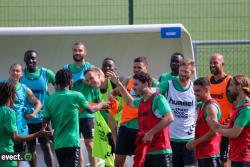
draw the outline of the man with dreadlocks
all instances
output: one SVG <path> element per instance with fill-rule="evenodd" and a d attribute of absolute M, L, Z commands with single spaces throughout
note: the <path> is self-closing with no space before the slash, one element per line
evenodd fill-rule
<path fill-rule="evenodd" d="M 44 115 L 43 126 L 46 126 L 51 121 L 54 132 L 53 136 L 54 142 L 54 146 L 57 158 L 60 166 L 76 167 L 80 166 L 79 158 L 80 154 L 80 149 L 79 126 L 78 113 L 79 109 L 83 109 L 83 112 L 94 112 L 108 106 L 107 102 L 101 102 L 94 106 L 89 106 L 84 96 L 79 92 L 70 90 L 72 87 L 72 73 L 68 70 L 62 69 L 57 72 L 56 77 L 56 86 L 55 84 L 56 92 L 48 97 L 45 103 L 45 110 Z"/>
<path fill-rule="evenodd" d="M 47 136 L 51 136 L 51 132 L 43 130 L 45 129 L 45 127 L 41 130 L 38 132 L 25 136 L 19 136 L 17 133 L 16 118 L 16 114 L 14 110 L 10 108 L 14 103 L 15 102 L 16 90 L 15 86 L 11 83 L 7 82 L 3 82 L 1 83 L 0 84 L 0 120 L 1 124 L 0 129 L 0 152 L 3 153 L 13 153 L 14 151 L 13 146 L 15 141 L 16 142 L 23 142 L 34 139 L 34 138 L 39 137 Z M 0 161 L 0 166 L 3 167 L 17 166 L 17 162 L 15 161 Z"/>

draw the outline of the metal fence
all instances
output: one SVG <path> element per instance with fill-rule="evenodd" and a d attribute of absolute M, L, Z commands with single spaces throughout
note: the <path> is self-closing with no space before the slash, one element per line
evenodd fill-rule
<path fill-rule="evenodd" d="M 225 63 L 224 68 L 225 66 L 225 72 L 231 75 L 242 74 L 244 74 L 250 76 L 250 40 L 233 40 L 235 41 L 230 40 L 230 41 L 225 40 L 223 41 L 194 41 L 193 43 L 196 62 L 197 76 L 206 76 L 210 74 L 209 65 L 209 59 L 212 54 L 216 52 L 221 53 L 224 57 Z"/>
<path fill-rule="evenodd" d="M 72 1 L 66 0 L 0 0 L 0 27 L 17 27 L 58 26 L 76 26 L 99 25 L 137 24 L 175 23 L 181 23 L 187 28 L 191 35 L 193 40 L 227 40 L 225 44 L 213 43 L 196 44 L 196 49 L 198 76 L 209 74 L 208 61 L 208 57 L 214 52 L 221 52 L 225 57 L 226 64 L 225 68 L 230 74 L 241 73 L 250 74 L 248 66 L 250 46 L 249 44 L 236 43 L 226 44 L 228 41 L 243 40 L 250 40 L 250 0 L 190 0 L 186 1 L 182 0 L 74 0 Z"/>

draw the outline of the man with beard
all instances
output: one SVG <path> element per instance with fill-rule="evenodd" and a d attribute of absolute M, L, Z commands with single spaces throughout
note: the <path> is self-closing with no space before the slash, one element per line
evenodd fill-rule
<path fill-rule="evenodd" d="M 67 69 L 71 71 L 73 76 L 73 87 L 77 86 L 77 84 L 81 83 L 84 78 L 84 72 L 92 66 L 89 62 L 86 61 L 87 51 L 85 45 L 81 42 L 77 42 L 73 44 L 72 49 L 74 63 L 72 64 L 68 64 L 64 65 L 64 69 Z"/>
<path fill-rule="evenodd" d="M 212 129 L 209 128 L 207 119 L 210 119 L 218 123 L 221 117 L 221 113 L 219 105 L 216 101 L 216 100 L 212 98 L 209 91 L 210 91 L 210 84 L 209 80 L 205 77 L 201 77 L 194 81 L 194 91 L 196 99 L 196 100 L 201 102 L 198 106 L 197 110 L 198 116 L 195 129 L 195 140 L 191 141 L 186 144 L 187 149 L 191 149 L 190 150 L 195 148 L 195 153 L 196 157 L 198 160 L 199 167 L 220 167 L 219 159 L 220 149 L 219 147 L 220 143 L 221 136 L 220 135 L 215 133 Z"/>
<path fill-rule="evenodd" d="M 136 96 L 142 98 L 136 99 L 133 98 L 122 83 L 118 79 L 114 72 L 108 72 L 108 75 L 114 84 L 115 82 L 125 102 L 130 106 L 134 108 L 138 108 L 138 118 L 139 130 L 138 137 L 141 136 L 143 141 L 146 145 L 146 151 L 142 151 L 145 153 L 142 157 L 142 162 L 145 157 L 144 165 L 133 164 L 135 166 L 156 167 L 160 167 L 164 166 L 168 167 L 172 167 L 172 152 L 170 143 L 169 138 L 169 129 L 168 127 L 173 120 L 174 120 L 169 104 L 162 94 L 157 93 L 151 89 L 151 84 L 152 80 L 148 73 L 143 72 L 139 72 L 134 75 L 133 89 Z M 125 133 L 124 139 L 128 138 Z M 138 151 L 136 155 L 142 153 Z"/>
<path fill-rule="evenodd" d="M 238 75 L 233 77 L 232 81 L 230 83 L 229 90 L 232 97 L 235 101 L 235 105 L 230 122 L 229 126 L 222 125 L 215 122 L 209 119 L 209 124 L 214 131 L 219 133 L 226 137 L 228 137 L 230 142 L 230 159 L 232 162 L 232 167 L 250 167 L 250 147 L 249 149 L 250 141 L 250 98 L 249 100 L 250 92 L 250 80 L 246 76 L 242 75 Z"/>
<path fill-rule="evenodd" d="M 211 56 L 210 61 L 210 70 L 212 75 L 207 77 L 209 80 L 211 84 L 211 88 L 210 92 L 212 98 L 216 99 L 219 104 L 222 111 L 222 124 L 225 125 L 229 125 L 232 110 L 233 110 L 233 103 L 229 93 L 228 88 L 231 78 L 231 76 L 224 73 L 224 59 L 222 55 L 218 53 L 215 53 Z M 230 161 L 228 160 L 229 154 L 229 139 L 223 136 L 221 140 L 220 149 L 221 166 L 224 167 L 230 167 Z"/>
<path fill-rule="evenodd" d="M 20 79 L 20 83 L 26 84 L 25 85 L 29 88 L 30 88 L 36 97 L 38 98 L 42 105 L 44 105 L 45 100 L 48 96 L 48 83 L 54 84 L 55 82 L 55 73 L 50 70 L 43 67 L 37 67 L 37 52 L 33 50 L 29 50 L 25 52 L 24 57 L 24 61 L 27 67 L 23 69 L 23 74 L 24 74 Z M 30 118 L 28 117 L 27 121 L 28 125 L 29 133 L 35 133 L 39 131 L 42 127 L 42 123 L 43 117 L 44 107 L 42 107 L 40 111 L 36 114 L 34 118 Z M 38 138 L 41 147 L 44 154 L 44 160 L 46 164 L 48 167 L 52 167 L 53 165 L 53 157 L 48 138 Z M 32 153 L 33 157 L 31 161 L 29 161 L 32 167 L 37 166 L 37 157 L 35 149 L 36 149 L 36 139 L 27 142 L 28 147 L 28 151 Z M 33 113 L 35 107 L 33 103 L 28 102 L 25 106 L 26 106 L 28 114 Z"/>
<path fill-rule="evenodd" d="M 190 150 L 186 149 L 186 143 L 194 139 L 196 115 L 195 108 L 196 106 L 194 93 L 193 88 L 193 84 L 190 79 L 193 74 L 195 69 L 194 62 L 192 59 L 184 59 L 180 62 L 179 69 L 179 78 L 175 80 L 168 80 L 161 82 L 158 86 L 160 93 L 164 95 L 169 102 L 171 108 L 173 112 L 174 118 L 174 122 L 170 126 L 170 136 L 171 144 L 173 152 L 173 167 L 187 167 L 196 166 L 197 162 L 195 158 L 194 151 L 193 149 Z"/>
<path fill-rule="evenodd" d="M 85 45 L 81 42 L 77 42 L 73 44 L 72 49 L 74 63 L 72 64 L 66 64 L 63 69 L 67 69 L 72 72 L 73 80 L 73 90 L 78 91 L 80 92 L 82 83 L 85 77 L 84 72 L 89 69 L 92 65 L 88 62 L 86 60 L 87 53 Z M 85 145 L 89 155 L 89 161 L 91 166 L 96 166 L 96 162 L 94 157 L 92 157 L 92 152 L 93 136 L 92 131 L 94 124 L 93 120 L 95 115 L 94 114 L 94 113 L 81 112 L 80 114 L 79 112 L 79 124 L 81 128 L 79 129 L 84 138 Z M 80 163 L 82 167 L 83 165 L 83 156 L 81 150 L 80 152 Z"/>
<path fill-rule="evenodd" d="M 173 53 L 171 57 L 170 64 L 171 72 L 167 72 L 162 74 L 161 75 L 159 78 L 159 82 L 161 82 L 167 80 L 178 79 L 179 68 L 180 62 L 180 61 L 184 59 L 184 58 L 183 54 L 176 52 L 174 53 Z"/>
<path fill-rule="evenodd" d="M 115 151 L 115 166 L 118 167 L 122 167 L 124 166 L 127 155 L 133 155 L 135 150 L 135 142 L 137 133 L 139 128 L 138 121 L 138 109 L 134 107 L 130 107 L 125 101 L 122 108 L 120 127 L 118 133 Z M 138 57 L 134 59 L 133 65 L 133 69 L 134 75 L 130 76 L 125 80 L 124 79 L 123 84 L 134 99 L 136 99 L 140 98 L 139 96 L 135 94 L 135 92 L 133 88 L 134 82 L 134 77 L 132 77 L 140 72 L 148 73 L 148 62 L 146 57 Z M 119 89 L 117 88 L 112 91 L 110 95 L 115 97 L 120 94 Z M 153 84 L 150 86 L 156 86 L 157 80 L 153 80 Z"/>

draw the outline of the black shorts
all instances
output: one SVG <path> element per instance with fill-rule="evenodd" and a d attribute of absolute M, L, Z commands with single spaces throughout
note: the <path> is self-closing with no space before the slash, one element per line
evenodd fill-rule
<path fill-rule="evenodd" d="M 239 162 L 231 161 L 231 167 L 250 167 L 250 162 Z"/>
<path fill-rule="evenodd" d="M 221 161 L 227 161 L 229 158 L 229 138 L 227 138 L 223 136 L 222 135 L 220 146 L 220 157 Z"/>
<path fill-rule="evenodd" d="M 199 167 L 220 167 L 221 166 L 220 163 L 219 157 L 208 157 L 210 158 L 198 159 L 198 163 Z"/>
<path fill-rule="evenodd" d="M 80 167 L 80 160 L 79 162 L 80 156 L 80 148 L 78 147 L 67 147 L 63 148 L 57 149 L 55 151 L 59 165 L 61 166 L 59 167 Z"/>
<path fill-rule="evenodd" d="M 28 123 L 29 133 L 30 134 L 35 133 L 41 130 L 42 126 L 42 123 Z M 49 142 L 49 139 L 44 137 L 38 137 L 38 142 L 41 143 L 45 143 L 45 144 Z M 30 145 L 36 145 L 36 139 L 35 139 L 28 141 L 27 144 Z"/>
<path fill-rule="evenodd" d="M 136 129 L 129 128 L 125 126 L 120 126 L 117 138 L 116 146 L 115 150 L 115 154 L 124 155 L 133 155 L 135 151 L 135 143 L 137 135 L 138 130 Z"/>
<path fill-rule="evenodd" d="M 171 141 L 171 145 L 173 153 L 173 159 L 172 157 L 173 165 L 175 167 L 184 167 L 186 165 L 192 166 L 196 166 L 198 165 L 197 161 L 195 157 L 195 153 L 194 150 L 188 150 L 186 147 L 186 143 L 188 142 L 175 142 Z"/>
<path fill-rule="evenodd" d="M 14 144 L 14 152 L 19 153 L 25 152 L 26 148 L 26 143 L 25 142 L 21 142 L 23 143 Z"/>
<path fill-rule="evenodd" d="M 92 139 L 93 137 L 94 120 L 94 119 L 95 118 L 79 118 L 79 132 L 81 137 L 81 133 L 83 135 L 84 139 Z"/>
<path fill-rule="evenodd" d="M 146 158 L 144 163 L 144 167 L 173 167 L 172 160 L 172 154 L 158 154 L 154 155 L 146 155 Z"/>

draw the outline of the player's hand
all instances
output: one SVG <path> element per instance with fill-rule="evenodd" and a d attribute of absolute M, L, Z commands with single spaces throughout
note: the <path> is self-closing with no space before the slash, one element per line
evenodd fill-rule
<path fill-rule="evenodd" d="M 38 133 L 38 137 L 47 137 L 51 138 L 53 135 L 53 130 L 48 131 L 42 128 Z"/>
<path fill-rule="evenodd" d="M 25 117 L 25 118 L 30 119 L 35 118 L 35 114 L 31 113 L 32 114 L 27 114 L 26 112 Z"/>
<path fill-rule="evenodd" d="M 115 82 L 116 86 L 119 81 L 119 77 L 114 73 L 116 72 L 111 71 L 107 71 L 107 75 L 108 79 L 110 79 L 114 84 Z"/>
<path fill-rule="evenodd" d="M 54 129 L 51 129 L 49 128 L 47 123 L 43 123 L 42 126 L 42 127 L 40 131 L 44 131 L 40 133 L 44 133 L 45 130 L 45 136 L 50 139 L 51 142 L 54 143 L 53 137 Z"/>
<path fill-rule="evenodd" d="M 142 139 L 142 140 L 144 143 L 151 142 L 153 138 L 153 136 L 149 130 L 148 134 L 147 132 Z"/>
<path fill-rule="evenodd" d="M 191 141 L 187 143 L 186 146 L 187 149 L 190 150 L 194 149 L 196 146 L 197 145 L 195 141 Z"/>
<path fill-rule="evenodd" d="M 109 108 L 110 104 L 109 103 L 111 102 L 100 101 L 102 102 L 98 103 L 99 107 L 104 110 L 110 109 Z"/>

